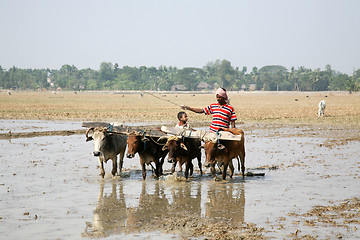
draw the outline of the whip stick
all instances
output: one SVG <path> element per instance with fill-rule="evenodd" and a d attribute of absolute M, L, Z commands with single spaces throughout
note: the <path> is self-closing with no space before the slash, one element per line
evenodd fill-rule
<path fill-rule="evenodd" d="M 161 100 L 166 101 L 179 107 L 182 107 L 182 105 L 180 105 L 170 100 L 161 98 L 149 92 L 144 91 L 140 91 L 142 92 L 150 95 L 156 98 Z"/>

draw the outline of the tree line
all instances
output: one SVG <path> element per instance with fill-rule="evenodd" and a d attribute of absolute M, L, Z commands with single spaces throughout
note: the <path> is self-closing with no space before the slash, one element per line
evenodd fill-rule
<path fill-rule="evenodd" d="M 360 90 L 360 69 L 354 71 L 352 76 L 333 70 L 330 65 L 326 65 L 324 70 L 301 67 L 288 69 L 279 65 L 275 65 L 265 66 L 261 68 L 254 67 L 250 70 L 246 67 L 239 68 L 233 67 L 229 61 L 225 60 L 217 60 L 207 64 L 203 68 L 188 67 L 182 68 L 161 66 L 159 67 L 145 67 L 147 66 L 135 67 L 125 66 L 120 69 L 117 63 L 113 64 L 109 62 L 102 62 L 99 70 L 87 69 L 79 69 L 73 65 L 64 65 L 59 69 L 23 69 L 15 67 L 6 70 L 0 66 L 0 89 L 36 90 L 38 89 L 45 90 L 134 90 L 174 90 L 174 86 L 181 86 L 181 90 L 200 90 L 199 82 L 203 84 L 201 89 L 213 89 L 220 86 L 232 91 L 246 90 L 281 91 L 347 91 L 351 92 Z"/>

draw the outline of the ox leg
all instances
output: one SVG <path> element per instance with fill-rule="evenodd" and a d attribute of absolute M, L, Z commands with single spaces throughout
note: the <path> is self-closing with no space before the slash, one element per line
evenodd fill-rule
<path fill-rule="evenodd" d="M 144 161 L 141 159 L 140 158 L 140 163 L 142 168 L 142 172 L 143 180 L 147 179 L 146 178 L 146 170 L 145 161 Z"/>
<path fill-rule="evenodd" d="M 122 171 L 123 165 L 123 161 L 125 153 L 125 151 L 124 151 L 120 153 L 119 160 L 119 173 L 123 172 Z"/>
<path fill-rule="evenodd" d="M 198 166 L 200 170 L 200 174 L 202 175 L 203 174 L 202 170 L 201 157 L 202 156 L 198 157 L 197 158 L 198 162 Z"/>
<path fill-rule="evenodd" d="M 193 165 L 191 159 L 189 162 L 190 176 L 194 175 L 193 174 Z"/>
<path fill-rule="evenodd" d="M 162 157 L 160 161 L 160 170 L 159 174 L 162 175 L 163 175 L 163 166 L 165 158 L 166 157 Z"/>
<path fill-rule="evenodd" d="M 185 174 L 185 178 L 188 179 L 189 172 L 190 166 L 189 162 L 186 162 Z"/>
<path fill-rule="evenodd" d="M 176 166 L 177 162 L 176 161 L 172 164 L 171 173 L 173 174 L 175 171 Z M 180 163 L 179 164 L 180 166 Z"/>
<path fill-rule="evenodd" d="M 216 176 L 215 163 L 211 163 L 210 168 L 211 172 L 212 172 L 214 178 Z"/>
<path fill-rule="evenodd" d="M 180 172 L 182 172 L 182 163 L 181 165 L 180 161 L 178 161 L 179 169 L 180 167 Z M 176 161 L 175 164 L 176 166 Z"/>
<path fill-rule="evenodd" d="M 241 164 L 241 168 L 243 179 L 245 177 L 245 152 L 240 155 Z"/>
<path fill-rule="evenodd" d="M 102 178 L 104 178 L 105 174 L 103 163 L 103 162 L 99 157 L 98 162 L 99 160 L 99 165 L 101 173 L 100 174 Z"/>
<path fill-rule="evenodd" d="M 161 165 L 161 161 L 158 160 L 156 163 L 155 174 L 158 179 L 160 177 Z"/>
<path fill-rule="evenodd" d="M 222 177 L 224 181 L 226 178 L 227 170 L 229 163 L 225 163 L 224 161 L 223 168 Z"/>
<path fill-rule="evenodd" d="M 112 175 L 115 176 L 117 172 L 117 157 L 116 156 L 113 158 L 112 159 L 113 166 L 112 171 Z"/>
<path fill-rule="evenodd" d="M 152 173 L 156 172 L 155 171 L 155 169 L 151 162 L 150 161 L 150 165 L 152 169 Z"/>
<path fill-rule="evenodd" d="M 234 169 L 233 164 L 231 159 L 229 163 L 230 173 L 230 178 L 232 178 L 234 173 Z"/>

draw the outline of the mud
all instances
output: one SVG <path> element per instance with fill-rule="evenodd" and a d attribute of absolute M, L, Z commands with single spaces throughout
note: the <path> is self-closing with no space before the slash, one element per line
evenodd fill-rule
<path fill-rule="evenodd" d="M 92 143 L 85 141 L 85 135 L 67 135 L 41 136 L 29 138 L 12 138 L 0 140 L 1 151 L 0 192 L 0 235 L 5 239 L 90 239 L 95 238 L 118 239 L 262 239 L 332 239 L 336 238 L 355 239 L 360 238 L 359 225 L 360 154 L 359 129 L 342 126 L 259 124 L 247 125 L 243 123 L 242 127 L 246 135 L 246 171 L 256 173 L 265 173 L 265 176 L 241 177 L 237 170 L 235 177 L 226 181 L 216 181 L 208 171 L 201 177 L 197 170 L 190 179 L 185 180 L 181 173 L 169 175 L 171 165 L 166 162 L 164 168 L 166 175 L 157 180 L 149 177 L 143 182 L 138 157 L 124 160 L 124 172 L 119 176 L 111 177 L 111 162 L 105 165 L 105 180 L 100 179 L 97 160 L 92 154 Z M 55 131 L 68 122 L 50 122 L 46 129 L 34 128 L 32 132 Z M 31 133 L 31 127 L 37 125 L 36 121 L 26 121 L 18 126 Z M 3 133 L 7 133 L 12 125 L 11 120 L 1 120 Z M 80 122 L 78 128 L 67 129 L 71 131 L 82 131 Z M 148 168 L 148 176 L 151 176 L 151 168 Z"/>

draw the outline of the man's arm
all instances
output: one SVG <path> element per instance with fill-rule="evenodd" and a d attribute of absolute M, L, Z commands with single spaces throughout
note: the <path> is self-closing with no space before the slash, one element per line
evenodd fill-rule
<path fill-rule="evenodd" d="M 200 113 L 198 114 L 204 113 L 204 110 L 200 108 L 192 108 L 188 106 L 186 106 L 184 105 L 180 107 L 184 110 L 189 110 L 196 113 Z"/>

